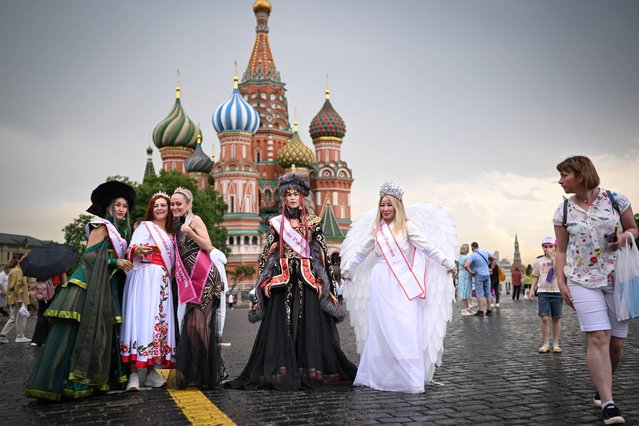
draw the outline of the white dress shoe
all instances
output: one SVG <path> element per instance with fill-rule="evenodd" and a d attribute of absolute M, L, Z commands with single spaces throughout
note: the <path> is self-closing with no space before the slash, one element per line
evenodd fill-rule
<path fill-rule="evenodd" d="M 139 378 L 137 373 L 133 373 L 131 374 L 130 374 L 126 389 L 126 391 L 138 391 L 140 387 L 139 382 Z"/>
<path fill-rule="evenodd" d="M 152 371 L 148 373 L 144 384 L 147 387 L 159 388 L 164 386 L 166 385 L 166 381 L 154 368 Z"/>

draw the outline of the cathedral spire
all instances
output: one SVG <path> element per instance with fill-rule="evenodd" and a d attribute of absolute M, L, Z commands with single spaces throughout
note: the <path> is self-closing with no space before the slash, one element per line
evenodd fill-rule
<path fill-rule="evenodd" d="M 270 46 L 268 35 L 269 30 L 268 21 L 272 8 L 271 3 L 267 0 L 256 0 L 253 7 L 257 22 L 256 29 L 256 37 L 254 45 L 248 65 L 243 77 L 242 83 L 251 80 L 270 80 L 276 82 L 281 82 L 279 73 L 276 69 Z"/>

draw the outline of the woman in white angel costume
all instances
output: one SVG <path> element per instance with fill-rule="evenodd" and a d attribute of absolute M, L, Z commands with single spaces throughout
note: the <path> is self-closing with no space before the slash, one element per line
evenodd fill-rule
<path fill-rule="evenodd" d="M 424 393 L 424 385 L 432 380 L 436 365 L 441 365 L 446 324 L 452 317 L 454 287 L 450 274 L 454 274 L 457 240 L 455 224 L 449 214 L 438 206 L 431 204 L 416 204 L 405 209 L 402 202 L 403 190 L 396 184 L 387 180 L 380 188 L 379 208 L 365 214 L 353 223 L 342 246 L 342 257 L 345 263 L 341 272 L 347 283 L 344 288 L 344 295 L 351 322 L 356 332 L 357 348 L 361 358 L 354 384 L 380 390 L 413 393 Z M 375 256 L 368 256 L 373 250 Z"/>

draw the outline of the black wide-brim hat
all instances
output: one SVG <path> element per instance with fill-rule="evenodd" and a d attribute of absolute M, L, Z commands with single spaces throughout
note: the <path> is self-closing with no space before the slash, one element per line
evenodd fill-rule
<path fill-rule="evenodd" d="M 126 198 L 128 205 L 128 210 L 131 211 L 134 207 L 137 195 L 134 189 L 129 185 L 125 183 L 117 181 L 108 181 L 101 184 L 92 191 L 91 196 L 92 205 L 86 211 L 90 213 L 102 217 L 106 216 L 106 211 L 109 205 L 117 198 Z"/>

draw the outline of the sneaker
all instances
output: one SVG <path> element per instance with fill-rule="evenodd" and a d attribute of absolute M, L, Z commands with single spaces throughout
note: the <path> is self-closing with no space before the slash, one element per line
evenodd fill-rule
<path fill-rule="evenodd" d="M 597 390 L 593 398 L 593 403 L 595 406 L 596 407 L 601 408 L 601 406 L 602 402 L 599 394 Z"/>
<path fill-rule="evenodd" d="M 492 310 L 487 310 L 485 314 L 487 316 L 493 315 L 492 314 Z"/>
<path fill-rule="evenodd" d="M 137 373 L 131 373 L 126 387 L 126 391 L 138 391 L 140 387 L 139 382 L 139 378 Z"/>
<path fill-rule="evenodd" d="M 156 388 L 160 388 L 166 385 L 166 380 L 159 374 L 157 370 L 153 369 L 150 373 L 148 373 L 144 383 L 144 386 Z"/>
<path fill-rule="evenodd" d="M 0 335 L 0 343 L 9 343 L 9 340 L 4 336 Z"/>
<path fill-rule="evenodd" d="M 484 312 L 480 310 L 478 310 L 474 315 L 474 316 L 478 316 L 479 317 L 484 316 Z"/>
<path fill-rule="evenodd" d="M 538 350 L 539 353 L 546 353 L 550 352 L 550 348 L 548 344 L 543 344 Z"/>
<path fill-rule="evenodd" d="M 473 315 L 472 311 L 469 310 L 471 309 L 464 309 L 461 311 L 461 315 L 464 316 L 471 316 Z"/>
<path fill-rule="evenodd" d="M 221 342 L 219 345 L 223 347 L 230 347 L 231 345 L 231 343 L 229 342 Z"/>
<path fill-rule="evenodd" d="M 37 343 L 33 342 L 32 341 L 31 346 L 38 346 Z"/>
<path fill-rule="evenodd" d="M 501 306 L 499 305 L 501 304 L 497 303 L 494 305 L 498 308 Z"/>
<path fill-rule="evenodd" d="M 15 340 L 16 343 L 30 343 L 31 341 L 31 339 L 24 337 L 17 337 Z"/>
<path fill-rule="evenodd" d="M 556 343 L 555 342 L 552 346 L 552 352 L 555 353 L 560 353 L 562 352 L 562 348 Z"/>
<path fill-rule="evenodd" d="M 603 420 L 605 425 L 616 424 L 624 424 L 626 420 L 622 417 L 618 408 L 612 403 L 602 409 Z"/>

